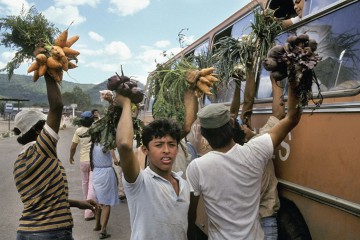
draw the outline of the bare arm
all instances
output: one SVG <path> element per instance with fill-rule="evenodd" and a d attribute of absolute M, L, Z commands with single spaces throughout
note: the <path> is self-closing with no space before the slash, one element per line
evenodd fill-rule
<path fill-rule="evenodd" d="M 297 104 L 299 103 L 299 99 L 296 95 L 295 90 L 295 81 L 289 83 L 288 98 L 288 111 L 284 119 L 280 120 L 281 121 L 268 131 L 269 135 L 270 134 L 273 144 L 273 145 L 275 149 L 283 140 L 290 131 L 297 125 L 300 120 L 301 116 L 301 110 L 300 106 L 298 109 Z"/>
<path fill-rule="evenodd" d="M 72 164 L 74 164 L 74 156 L 76 152 L 77 146 L 79 144 L 72 142 L 72 144 L 70 148 L 70 155 L 69 162 Z"/>
<path fill-rule="evenodd" d="M 116 96 L 115 103 L 119 104 L 122 108 L 121 116 L 117 127 L 116 138 L 116 143 L 119 153 L 121 161 L 121 166 L 123 171 L 124 177 L 127 182 L 131 183 L 135 182 L 138 176 L 140 171 L 140 167 L 139 162 L 136 157 L 133 151 L 133 140 L 134 132 L 132 118 L 131 103 L 130 99 L 121 95 L 117 94 Z"/>
<path fill-rule="evenodd" d="M 280 86 L 281 82 L 277 82 L 270 76 L 270 77 L 272 84 L 273 95 L 272 110 L 272 115 L 278 119 L 280 120 L 284 118 L 285 116 L 285 106 L 283 101 L 282 100 L 282 96 L 283 88 Z"/>
<path fill-rule="evenodd" d="M 241 118 L 244 124 L 246 124 L 250 129 L 251 127 L 251 118 L 253 107 L 255 95 L 256 88 L 255 83 L 255 72 L 252 65 L 251 66 L 247 66 L 246 71 L 246 84 L 244 94 L 244 101 L 241 114 Z"/>
<path fill-rule="evenodd" d="M 196 115 L 198 111 L 198 101 L 194 91 L 194 89 L 188 89 L 184 94 L 185 117 L 185 120 L 184 127 L 181 134 L 181 139 L 185 137 L 191 131 L 191 127 L 192 125 L 195 121 L 197 117 Z"/>
<path fill-rule="evenodd" d="M 45 77 L 45 80 L 47 88 L 47 93 L 49 105 L 49 111 L 47 119 L 47 125 L 53 130 L 57 133 L 59 132 L 60 125 L 63 109 L 63 104 L 60 89 L 57 83 L 54 79 L 53 80 L 47 72 L 44 77 Z"/>

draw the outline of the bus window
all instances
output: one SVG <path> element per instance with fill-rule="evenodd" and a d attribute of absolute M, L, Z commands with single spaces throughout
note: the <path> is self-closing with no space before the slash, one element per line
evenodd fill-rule
<path fill-rule="evenodd" d="M 240 38 L 241 36 L 245 34 L 249 34 L 251 31 L 252 30 L 250 26 L 251 25 L 250 22 L 253 21 L 254 21 L 254 14 L 252 11 L 251 13 L 247 15 L 238 21 L 233 25 L 231 33 L 231 37 L 235 38 L 236 39 Z"/>
<path fill-rule="evenodd" d="M 306 8 L 304 11 L 305 11 L 309 14 L 312 14 L 317 12 L 321 10 L 323 10 L 331 5 L 336 2 L 340 2 L 342 0 L 305 0 L 306 6 L 305 4 Z"/>
<path fill-rule="evenodd" d="M 194 52 L 194 56 L 205 55 L 208 51 L 209 44 L 209 40 L 206 41 L 202 43 L 198 46 L 195 48 Z"/>
<path fill-rule="evenodd" d="M 288 36 L 293 35 L 308 34 L 311 39 L 316 39 L 319 48 L 315 51 L 323 58 L 317 65 L 314 70 L 317 77 L 320 83 L 320 88 L 322 92 L 339 90 L 340 89 L 347 89 L 359 87 L 360 77 L 360 34 L 358 30 L 358 23 L 360 20 L 360 2 L 356 2 L 307 23 L 291 31 L 278 36 L 276 40 L 278 44 L 284 44 Z"/>

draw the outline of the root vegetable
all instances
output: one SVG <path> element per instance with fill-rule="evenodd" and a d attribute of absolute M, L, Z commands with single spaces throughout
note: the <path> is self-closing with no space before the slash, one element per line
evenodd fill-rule
<path fill-rule="evenodd" d="M 57 46 L 61 47 L 62 48 L 66 46 L 67 39 L 68 35 L 68 29 L 67 29 L 62 32 L 60 34 L 55 40 L 54 44 Z"/>
<path fill-rule="evenodd" d="M 210 91 L 209 87 L 205 84 L 200 81 L 197 81 L 196 84 L 197 88 L 202 92 L 208 95 L 213 95 Z"/>
<path fill-rule="evenodd" d="M 43 65 L 46 64 L 47 60 L 47 56 L 46 55 L 41 53 L 42 54 L 37 54 L 36 56 L 36 60 L 39 65 Z"/>
<path fill-rule="evenodd" d="M 62 68 L 64 71 L 68 71 L 69 67 L 68 69 L 68 60 L 66 56 L 64 56 L 60 58 L 60 63 L 62 64 Z"/>
<path fill-rule="evenodd" d="M 212 75 L 206 75 L 205 78 L 211 82 L 215 83 L 213 82 L 219 82 L 219 79 L 215 77 L 214 77 L 213 73 Z"/>
<path fill-rule="evenodd" d="M 47 60 L 47 64 L 48 68 L 53 69 L 57 69 L 61 68 L 60 69 L 62 68 L 62 64 L 57 60 L 53 57 L 49 57 Z"/>
<path fill-rule="evenodd" d="M 189 82 L 191 84 L 195 84 L 196 80 L 199 78 L 200 72 L 199 70 L 189 70 L 186 74 L 186 78 L 187 82 Z"/>
<path fill-rule="evenodd" d="M 52 46 L 51 51 L 51 56 L 58 60 L 63 57 L 65 56 L 65 54 L 62 48 L 58 46 Z"/>
<path fill-rule="evenodd" d="M 67 39 L 66 44 L 65 48 L 66 47 L 70 48 L 79 38 L 79 37 L 80 36 L 76 35 L 74 36 L 73 36 Z"/>
<path fill-rule="evenodd" d="M 55 81 L 60 82 L 62 79 L 62 70 L 61 68 L 55 69 L 57 68 L 48 68 L 47 70 L 47 74 L 48 72 L 49 74 Z"/>
<path fill-rule="evenodd" d="M 34 73 L 33 77 L 33 81 L 36 82 L 39 78 L 40 77 L 39 74 L 39 70 L 35 70 Z"/>
<path fill-rule="evenodd" d="M 39 67 L 38 61 L 37 63 L 36 61 L 32 63 L 28 69 L 27 72 L 30 73 L 38 69 Z"/>
<path fill-rule="evenodd" d="M 209 86 L 212 84 L 213 85 L 207 78 L 201 76 L 199 79 L 199 81 Z"/>
<path fill-rule="evenodd" d="M 65 56 L 70 57 L 75 57 L 79 55 L 81 53 L 78 51 L 68 47 L 64 47 L 63 49 L 62 47 L 63 53 L 64 51 Z"/>
<path fill-rule="evenodd" d="M 214 67 L 209 67 L 211 68 L 205 68 L 200 70 L 200 75 L 203 76 L 209 75 L 212 74 L 215 69 Z"/>
<path fill-rule="evenodd" d="M 70 61 L 68 61 L 68 69 L 72 69 L 78 67 L 77 65 Z"/>
<path fill-rule="evenodd" d="M 41 64 L 38 70 L 39 76 L 41 77 L 46 73 L 47 69 L 47 65 L 46 64 L 42 64 L 42 66 Z"/>

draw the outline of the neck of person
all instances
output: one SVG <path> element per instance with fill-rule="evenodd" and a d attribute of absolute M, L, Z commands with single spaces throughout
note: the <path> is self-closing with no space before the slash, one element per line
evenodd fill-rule
<path fill-rule="evenodd" d="M 228 152 L 229 150 L 233 148 L 236 143 L 235 142 L 232 138 L 230 141 L 230 142 L 223 147 L 219 148 L 213 148 L 214 151 L 216 151 L 224 153 Z"/>

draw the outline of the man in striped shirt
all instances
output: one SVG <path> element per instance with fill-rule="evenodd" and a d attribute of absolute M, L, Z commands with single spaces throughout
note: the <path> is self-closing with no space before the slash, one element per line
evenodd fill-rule
<path fill-rule="evenodd" d="M 58 133 L 62 114 L 63 106 L 60 89 L 55 81 L 46 73 L 45 78 L 47 89 L 49 105 L 49 112 L 47 117 L 39 111 L 35 110 L 24 110 L 18 113 L 15 117 L 15 134 L 20 135 L 17 140 L 23 147 L 14 164 L 14 180 L 22 202 L 24 207 L 17 233 L 17 240 L 28 239 L 26 240 L 50 239 L 54 240 L 58 239 L 69 240 L 73 240 L 72 234 L 73 220 L 69 207 L 77 207 L 81 209 L 89 209 L 96 210 L 97 206 L 95 202 L 91 200 L 86 201 L 68 200 L 68 184 L 66 174 L 61 162 L 58 158 L 56 146 L 59 139 Z"/>

